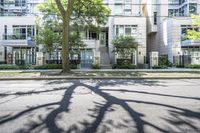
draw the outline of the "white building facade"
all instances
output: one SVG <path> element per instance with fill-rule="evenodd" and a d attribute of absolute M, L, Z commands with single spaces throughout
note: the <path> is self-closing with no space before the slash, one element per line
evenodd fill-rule
<path fill-rule="evenodd" d="M 92 31 L 85 31 L 83 39 L 87 46 L 83 49 L 81 49 L 81 56 L 82 68 L 90 66 L 93 62 L 93 64 L 107 65 L 114 64 L 116 60 L 116 56 L 113 50 L 114 50 L 112 42 L 117 36 L 124 35 L 130 35 L 135 37 L 139 44 L 138 48 L 133 55 L 134 57 L 133 64 L 144 64 L 146 56 L 146 18 L 143 13 L 141 4 L 141 0 L 105 0 L 104 3 L 110 7 L 112 11 L 108 19 L 107 25 L 103 26 L 100 34 L 98 35 Z M 9 63 L 16 64 L 20 60 L 24 60 L 26 64 L 36 64 L 36 51 L 37 47 L 31 39 L 37 34 L 37 30 L 35 26 L 35 21 L 37 13 L 39 13 L 36 7 L 39 3 L 43 2 L 43 0 L 1 0 L 0 9 L 1 9 L 0 24 L 0 63 Z M 51 61 L 57 58 L 54 53 L 51 57 Z"/>
<path fill-rule="evenodd" d="M 38 11 L 36 7 L 38 3 L 44 2 L 41 0 L 1 0 L 0 7 L 0 63 L 2 64 L 6 63 L 7 64 L 19 64 L 23 63 L 28 64 L 35 64 L 35 58 L 36 46 L 34 42 L 33 43 L 33 39 L 36 34 L 36 29 L 35 22 L 36 16 L 32 14 L 34 13 L 38 13 Z"/>
<path fill-rule="evenodd" d="M 184 37 L 186 30 L 192 26 L 192 20 L 190 16 L 192 13 L 199 14 L 200 12 L 200 0 L 104 0 L 104 4 L 108 6 L 111 10 L 111 14 L 109 15 L 107 24 L 103 26 L 100 33 L 98 34 L 93 31 L 86 30 L 83 34 L 83 39 L 87 46 L 83 49 L 81 49 L 81 62 L 82 68 L 88 67 L 92 64 L 108 65 L 116 63 L 116 59 L 118 56 L 113 52 L 114 48 L 112 42 L 115 38 L 121 35 L 130 35 L 136 38 L 139 45 L 137 49 L 132 55 L 133 59 L 132 63 L 136 65 L 146 63 L 149 52 L 158 51 L 160 55 L 168 56 L 167 57 L 171 63 L 175 62 L 175 56 L 184 55 L 194 55 L 196 53 L 200 52 L 200 44 L 199 40 L 189 40 Z M 40 14 L 37 8 L 38 4 L 43 2 L 43 0 L 0 0 L 0 63 L 17 64 L 18 62 L 23 60 L 27 64 L 36 64 L 36 55 L 37 47 L 32 38 L 38 33 L 35 25 L 36 15 Z M 53 54 L 50 60 L 57 59 L 56 54 Z"/>
<path fill-rule="evenodd" d="M 111 13 L 109 18 L 108 19 L 108 25 L 107 23 L 108 31 L 108 49 L 111 61 L 111 63 L 116 63 L 116 57 L 115 53 L 113 53 L 114 48 L 112 42 L 116 37 L 123 35 L 133 36 L 139 44 L 138 48 L 133 55 L 134 58 L 132 63 L 136 65 L 139 64 L 144 64 L 146 61 L 146 35 L 147 37 L 146 30 L 146 17 L 144 14 L 143 9 L 142 11 L 143 5 L 142 7 L 143 1 L 141 0 L 105 0 L 105 3 L 107 3 L 111 10 Z"/>
<path fill-rule="evenodd" d="M 199 7 L 200 1 L 198 0 L 149 0 L 147 4 L 145 9 L 147 12 L 148 23 L 147 26 L 148 31 L 147 40 L 148 52 L 154 51 L 158 51 L 159 55 L 166 56 L 170 62 L 175 63 L 177 63 L 177 58 L 184 55 L 189 57 L 189 56 L 193 57 L 193 55 L 198 55 L 198 53 L 200 57 L 200 41 L 198 40 L 194 40 L 188 39 L 185 37 L 187 29 L 191 29 L 192 27 L 192 23 L 191 14 L 200 14 L 200 5 Z M 187 63 L 192 64 L 200 64 L 200 62 L 194 62 L 191 60 Z"/>

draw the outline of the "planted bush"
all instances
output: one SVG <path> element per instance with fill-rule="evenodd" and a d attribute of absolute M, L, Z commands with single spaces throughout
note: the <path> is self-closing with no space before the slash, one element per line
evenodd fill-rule
<path fill-rule="evenodd" d="M 40 66 L 35 66 L 34 69 L 62 69 L 62 64 L 48 64 Z"/>
<path fill-rule="evenodd" d="M 7 64 L 3 64 L 5 65 L 0 65 L 0 69 L 3 70 L 11 70 L 24 69 L 30 69 L 31 67 L 31 65 L 15 65 Z"/>
<path fill-rule="evenodd" d="M 167 66 L 164 66 L 156 65 L 151 68 L 153 69 L 167 69 Z"/>
<path fill-rule="evenodd" d="M 188 65 L 186 65 L 185 68 L 198 69 L 200 69 L 200 64 L 192 64 L 194 65 L 190 64 Z"/>
<path fill-rule="evenodd" d="M 0 65 L 0 69 L 3 70 L 13 69 L 17 69 L 19 68 L 15 65 Z"/>
<path fill-rule="evenodd" d="M 138 67 L 136 65 L 128 64 L 118 65 L 120 64 L 115 64 L 111 67 L 114 69 L 136 69 Z"/>
<path fill-rule="evenodd" d="M 91 67 L 93 69 L 100 69 L 100 68 L 99 64 L 92 64 Z"/>
<path fill-rule="evenodd" d="M 33 68 L 35 69 L 62 69 L 62 64 L 45 64 L 47 65 L 37 66 Z M 70 65 L 71 69 L 77 69 L 77 65 L 73 64 Z"/>

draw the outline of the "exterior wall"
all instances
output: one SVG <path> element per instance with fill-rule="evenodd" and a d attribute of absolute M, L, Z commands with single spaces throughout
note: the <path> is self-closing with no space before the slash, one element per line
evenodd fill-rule
<path fill-rule="evenodd" d="M 111 61 L 111 63 L 115 63 L 115 55 L 113 52 L 114 48 L 112 42 L 113 38 L 114 40 L 116 36 L 115 33 L 115 26 L 118 25 L 137 25 L 137 35 L 135 36 L 139 44 L 138 50 L 137 53 L 137 63 L 142 64 L 144 64 L 144 57 L 146 57 L 146 42 L 147 36 L 146 31 L 147 33 L 146 24 L 146 18 L 144 15 L 144 13 L 142 5 L 139 5 L 145 2 L 145 0 L 137 1 L 137 2 L 134 0 L 131 1 L 131 5 L 132 11 L 130 15 L 123 14 L 119 15 L 116 15 L 115 12 L 115 7 L 113 3 L 115 3 L 115 0 L 107 0 L 112 4 L 108 4 L 108 5 L 111 10 L 111 14 L 109 18 L 108 17 L 108 21 L 107 25 L 109 30 L 109 37 L 108 44 L 109 54 Z"/>
<path fill-rule="evenodd" d="M 181 36 L 181 25 L 191 25 L 192 23 L 191 18 L 187 17 L 183 18 L 182 16 L 182 19 L 177 18 L 173 18 L 169 20 L 168 21 L 168 43 L 170 47 L 169 46 L 168 52 L 169 50 L 168 55 L 170 55 L 169 58 L 172 63 L 173 60 L 173 56 L 178 56 L 182 54 L 181 47 L 182 43 L 181 38 L 182 34 Z"/>
<path fill-rule="evenodd" d="M 38 4 L 44 1 L 45 0 L 27 0 L 25 4 L 24 2 L 22 7 L 22 3 L 19 4 L 19 6 L 15 6 L 15 3 L 13 3 L 5 4 L 9 2 L 6 0 L 2 1 L 5 2 L 0 8 L 1 8 L 1 11 L 3 11 L 0 15 L 0 62 L 15 63 L 15 56 L 16 48 L 14 51 L 14 47 L 22 47 L 26 49 L 27 48 L 33 47 L 34 44 L 32 42 L 28 41 L 28 38 L 19 40 L 19 38 L 17 39 L 10 38 L 4 39 L 3 37 L 5 33 L 5 24 L 7 27 L 7 31 L 6 35 L 13 35 L 13 25 L 20 25 L 18 26 L 27 25 L 35 25 L 35 21 L 36 17 L 31 13 L 35 13 L 37 16 L 39 12 L 37 8 L 37 4 Z M 27 57 L 28 55 L 22 55 L 28 60 L 24 62 L 29 62 L 30 60 L 28 59 L 33 57 Z M 5 54 L 5 48 L 7 52 Z M 20 50 L 16 50 L 19 52 L 20 54 Z M 8 10 L 9 10 L 9 12 L 5 12 Z M 36 34 L 36 30 L 35 28 L 35 32 Z M 28 53 L 29 55 L 29 51 L 28 49 Z M 14 2 L 16 1 L 11 1 Z M 21 10 L 23 9 L 24 11 Z"/>
<path fill-rule="evenodd" d="M 5 59 L 5 57 L 4 54 L 5 56 L 4 47 L 0 45 L 0 64 L 3 63 L 4 63 Z"/>
<path fill-rule="evenodd" d="M 93 63 L 96 64 L 100 64 L 100 51 L 99 50 L 100 44 L 99 40 L 84 40 L 84 43 L 88 45 L 87 46 L 86 48 L 88 49 L 92 49 L 93 53 L 93 58 L 94 56 L 93 60 Z"/>
<path fill-rule="evenodd" d="M 190 17 L 186 17 L 189 15 L 189 3 L 197 3 L 198 9 L 197 7 L 197 12 L 199 15 L 200 11 L 199 5 L 200 1 L 199 0 L 187 1 L 179 6 L 179 1 L 172 3 L 174 5 L 169 5 L 168 0 L 157 0 L 157 10 L 158 14 L 157 21 L 157 31 L 152 30 L 154 26 L 151 21 L 152 11 L 153 0 L 149 0 L 144 10 L 146 11 L 147 21 L 147 27 L 148 31 L 147 42 L 148 52 L 154 51 L 158 51 L 160 56 L 161 55 L 167 55 L 169 60 L 169 61 L 173 62 L 173 56 L 178 56 L 182 54 L 182 50 L 181 45 L 182 47 L 183 43 L 181 40 L 181 25 L 192 25 L 192 22 Z M 182 7 L 183 5 L 187 5 L 187 12 L 184 13 L 184 17 L 179 14 L 175 14 L 179 16 L 169 16 L 168 13 L 168 9 L 178 9 Z M 190 46 L 194 45 L 191 43 Z M 188 41 L 190 42 L 194 42 L 192 41 Z M 187 43 L 187 41 L 184 42 Z"/>
<path fill-rule="evenodd" d="M 112 23 L 110 24 L 109 31 L 109 51 L 112 61 L 114 61 L 115 57 L 114 53 L 112 51 L 114 50 L 113 46 L 112 41 L 115 37 L 115 26 L 118 25 L 137 25 L 137 35 L 135 37 L 137 41 L 139 44 L 137 56 L 138 56 L 138 63 L 143 64 L 144 64 L 144 57 L 146 57 L 146 17 L 120 17 L 114 16 L 116 17 L 112 18 Z"/>

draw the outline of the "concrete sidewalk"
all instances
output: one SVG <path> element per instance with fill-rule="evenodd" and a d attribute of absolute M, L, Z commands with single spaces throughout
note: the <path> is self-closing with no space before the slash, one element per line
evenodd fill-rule
<path fill-rule="evenodd" d="M 91 72 L 117 72 L 121 71 L 122 72 L 200 72 L 200 69 L 195 69 L 179 68 L 171 68 L 167 69 L 71 69 L 71 71 L 76 72 L 88 72 L 86 71 Z M 61 69 L 25 69 L 23 70 L 0 70 L 0 72 L 61 72 Z"/>
<path fill-rule="evenodd" d="M 4 76 L 0 77 L 0 80 L 47 80 L 66 79 L 70 80 L 77 79 L 97 79 L 95 80 L 102 79 L 108 79 L 106 80 L 115 79 L 159 79 L 200 79 L 200 74 L 197 74 L 200 72 L 200 69 L 189 69 L 175 68 L 172 68 L 168 69 L 73 69 L 72 72 L 116 72 L 139 72 L 160 73 L 164 72 L 183 73 L 193 73 L 193 74 L 181 75 L 182 74 L 177 75 L 171 74 L 173 75 L 155 75 L 157 76 L 151 75 L 138 75 L 134 76 L 130 75 L 112 75 L 96 75 L 98 76 L 92 75 L 81 75 L 83 76 L 70 74 L 68 75 L 51 75 L 52 73 L 57 74 L 62 71 L 60 70 L 62 69 L 57 69 L 39 70 L 0 70 L 1 73 L 10 73 L 14 72 L 21 73 L 32 73 L 36 72 L 41 73 L 47 73 L 46 75 L 32 76 L 21 76 L 11 77 L 13 76 L 8 77 Z M 198 73 L 196 74 L 194 74 L 196 71 Z M 48 74 L 49 72 L 49 76 Z"/>

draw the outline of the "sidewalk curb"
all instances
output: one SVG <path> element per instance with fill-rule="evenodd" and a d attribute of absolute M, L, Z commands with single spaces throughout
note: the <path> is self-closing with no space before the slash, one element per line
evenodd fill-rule
<path fill-rule="evenodd" d="M 200 77 L 138 77 L 134 76 L 126 77 L 120 77 L 112 76 L 114 77 L 108 76 L 110 77 L 96 76 L 97 77 L 93 76 L 86 76 L 72 77 L 62 76 L 58 76 L 56 77 L 19 77 L 13 78 L 15 77 L 10 77 L 0 78 L 0 81 L 7 80 L 60 80 L 58 79 L 63 80 L 82 80 L 80 79 L 85 80 L 91 79 L 96 80 L 110 80 L 114 79 L 118 80 L 122 79 L 120 80 L 137 80 L 142 79 L 140 80 L 145 79 L 200 79 Z"/>

